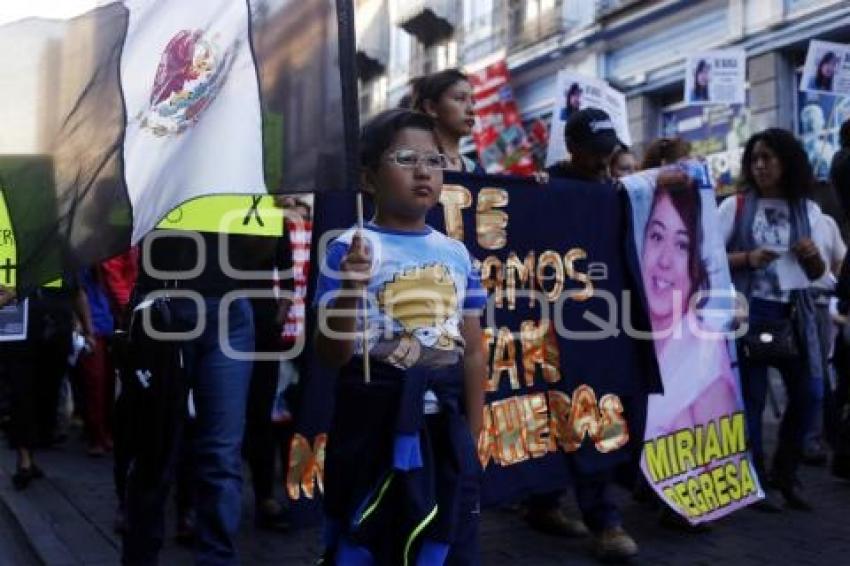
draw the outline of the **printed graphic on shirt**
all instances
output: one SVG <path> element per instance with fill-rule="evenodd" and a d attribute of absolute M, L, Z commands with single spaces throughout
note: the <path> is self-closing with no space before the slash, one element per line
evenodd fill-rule
<path fill-rule="evenodd" d="M 764 203 L 759 208 L 753 221 L 753 234 L 754 242 L 757 248 L 766 248 L 781 255 L 789 250 L 791 231 L 790 212 L 787 206 Z M 777 262 L 773 261 L 762 270 L 757 270 L 752 279 L 753 295 L 762 298 L 772 300 L 780 300 L 784 296 L 777 269 Z"/>
<path fill-rule="evenodd" d="M 388 349 L 397 341 L 397 345 L 387 356 L 388 362 L 399 367 L 410 368 L 421 360 L 427 363 L 428 359 L 446 356 L 447 351 L 452 358 L 459 335 L 460 319 L 457 290 L 449 269 L 445 265 L 434 264 L 426 266 L 418 266 L 404 271 L 385 283 L 377 298 L 379 308 L 393 324 L 393 339 L 381 345 L 381 349 Z M 383 333 L 386 329 L 377 328 L 377 332 Z"/>
<path fill-rule="evenodd" d="M 464 245 L 430 228 L 420 233 L 401 233 L 383 230 L 368 224 L 363 234 L 372 257 L 372 273 L 368 286 L 368 348 L 370 357 L 403 369 L 408 369 L 414 366 L 435 368 L 453 365 L 461 359 L 465 346 L 461 331 L 464 311 L 484 309 L 487 297 L 481 286 L 480 278 Z M 339 266 L 350 245 L 353 231 L 348 231 L 329 245 L 325 264 L 320 272 L 316 293 L 317 304 L 327 304 L 333 299 L 340 287 Z M 357 317 L 358 336 L 355 340 L 354 353 L 363 355 L 362 334 L 362 317 Z"/>
<path fill-rule="evenodd" d="M 778 252 L 787 251 L 791 230 L 790 221 L 790 214 L 787 207 L 773 206 L 768 205 L 761 210 L 762 214 L 757 214 L 754 220 L 753 227 L 753 233 L 755 241 L 763 247 L 773 249 Z"/>

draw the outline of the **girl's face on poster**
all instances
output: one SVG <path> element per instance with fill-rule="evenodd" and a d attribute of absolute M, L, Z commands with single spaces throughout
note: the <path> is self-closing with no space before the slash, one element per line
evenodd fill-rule
<path fill-rule="evenodd" d="M 708 67 L 704 67 L 698 72 L 697 77 L 697 83 L 699 86 L 706 87 L 709 85 L 710 72 Z"/>
<path fill-rule="evenodd" d="M 760 140 L 755 145 L 753 149 L 751 161 L 752 176 L 756 183 L 762 197 L 782 196 L 774 193 L 776 193 L 781 184 L 782 174 L 782 165 L 777 155 L 765 142 Z"/>
<path fill-rule="evenodd" d="M 651 319 L 655 330 L 664 330 L 671 327 L 675 317 L 679 316 L 687 309 L 691 288 L 689 273 L 689 257 L 690 235 L 679 214 L 668 195 L 663 195 L 657 203 L 649 220 L 646 232 L 643 251 L 643 277 Z"/>
<path fill-rule="evenodd" d="M 469 82 L 462 80 L 457 82 L 446 90 L 435 105 L 431 105 L 425 110 L 436 119 L 440 129 L 458 137 L 463 137 L 471 134 L 475 123 L 472 86 Z"/>
<path fill-rule="evenodd" d="M 834 76 L 836 64 L 835 58 L 829 58 L 822 63 L 820 67 L 820 74 L 825 77 L 829 78 Z"/>

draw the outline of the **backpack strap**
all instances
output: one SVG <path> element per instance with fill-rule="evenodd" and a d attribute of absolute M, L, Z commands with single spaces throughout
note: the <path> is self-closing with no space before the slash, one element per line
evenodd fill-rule
<path fill-rule="evenodd" d="M 735 225 L 737 226 L 743 216 L 744 203 L 745 195 L 742 191 L 735 194 L 736 201 L 735 220 Z"/>

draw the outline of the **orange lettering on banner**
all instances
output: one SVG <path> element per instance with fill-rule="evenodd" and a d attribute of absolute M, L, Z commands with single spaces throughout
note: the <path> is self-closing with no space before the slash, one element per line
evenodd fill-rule
<path fill-rule="evenodd" d="M 483 411 L 482 428 L 477 445 L 478 456 L 482 467 L 486 467 L 492 459 L 500 463 L 498 450 L 497 437 L 497 431 L 495 430 L 492 413 L 490 406 L 485 405 Z"/>
<path fill-rule="evenodd" d="M 624 408 L 619 397 L 612 394 L 608 394 L 603 396 L 599 403 L 601 422 L 599 436 L 595 443 L 597 450 L 602 453 L 611 452 L 621 448 L 627 444 L 629 440 L 629 433 L 627 424 L 624 415 Z"/>
<path fill-rule="evenodd" d="M 299 434 L 295 434 L 290 445 L 289 462 L 287 474 L 287 491 L 290 499 L 299 500 L 302 491 L 306 498 L 313 499 L 315 495 L 316 486 L 320 494 L 323 493 L 323 485 L 325 454 L 325 450 L 327 442 L 327 434 L 320 434 L 316 436 L 312 449 L 306 438 Z"/>
<path fill-rule="evenodd" d="M 560 363 L 560 353 L 552 325 L 549 321 L 543 320 L 538 324 L 532 321 L 523 321 L 520 333 L 525 386 L 533 387 L 537 365 L 541 367 L 544 380 L 549 383 L 555 383 L 561 380 Z"/>
<path fill-rule="evenodd" d="M 460 241 L 464 241 L 464 228 L 462 210 L 468 208 L 472 205 L 472 193 L 466 188 L 459 185 L 452 185 L 448 184 L 443 186 L 439 201 L 443 205 L 445 226 L 447 235 L 452 238 Z"/>
<path fill-rule="evenodd" d="M 508 192 L 504 189 L 490 188 L 482 188 L 479 192 L 478 196 L 476 218 L 476 225 L 477 241 L 482 248 L 488 250 L 495 250 L 502 249 L 507 243 L 507 236 L 508 214 L 504 211 L 492 209 L 507 207 L 509 200 Z"/>
<path fill-rule="evenodd" d="M 541 289 L 551 303 L 557 301 L 563 291 L 564 287 L 565 277 L 564 266 L 558 253 L 550 250 L 542 253 L 539 258 L 536 273 L 536 277 Z M 555 282 L 548 291 L 545 284 L 551 281 Z M 552 275 L 547 274 L 547 267 L 552 268 Z"/>
<path fill-rule="evenodd" d="M 584 289 L 576 292 L 571 292 L 570 297 L 578 302 L 586 301 L 592 297 L 594 293 L 594 285 L 587 274 L 577 271 L 575 267 L 575 262 L 586 259 L 588 255 L 586 251 L 580 248 L 575 248 L 568 251 L 564 257 L 564 267 L 567 278 L 578 282 L 584 285 Z"/>
<path fill-rule="evenodd" d="M 495 333 L 493 328 L 489 327 L 484 327 L 482 330 L 482 347 L 487 360 L 491 360 L 492 350 L 495 343 Z M 487 372 L 482 376 L 485 392 L 493 392 L 490 390 L 491 382 L 489 376 L 489 372 Z"/>
<path fill-rule="evenodd" d="M 520 388 L 516 358 L 516 348 L 513 336 L 510 330 L 506 326 L 499 329 L 496 341 L 495 350 L 492 365 L 491 377 L 487 386 L 487 391 L 493 392 L 499 389 L 502 373 L 507 372 L 510 383 L 511 389 L 516 390 Z"/>
<path fill-rule="evenodd" d="M 504 303 L 503 296 L 504 274 L 504 268 L 501 260 L 495 256 L 489 256 L 482 262 L 481 269 L 481 275 L 482 287 L 490 294 L 494 294 L 494 303 L 496 308 L 502 308 Z"/>
<path fill-rule="evenodd" d="M 578 449 L 587 435 L 595 441 L 599 438 L 600 428 L 600 415 L 595 394 L 589 386 L 581 385 L 574 391 L 572 399 L 572 409 L 570 417 L 571 425 L 567 432 L 568 436 L 566 440 L 567 446 L 571 447 L 571 452 Z"/>
<path fill-rule="evenodd" d="M 526 425 L 524 429 L 527 449 L 532 458 L 538 458 L 543 456 L 547 453 L 555 450 L 555 444 L 554 439 L 550 431 L 548 410 L 545 393 L 530 394 L 521 398 L 524 411 Z"/>
<path fill-rule="evenodd" d="M 564 452 L 570 451 L 567 441 L 569 435 L 568 431 L 571 425 L 569 417 L 572 411 L 572 404 L 570 398 L 566 393 L 559 391 L 547 391 L 547 397 L 549 402 L 550 414 L 550 428 L 554 435 L 557 443 Z"/>
<path fill-rule="evenodd" d="M 498 439 L 499 452 L 501 465 L 507 466 L 527 460 L 529 456 L 525 446 L 523 413 L 517 399 L 512 397 L 501 401 L 494 402 L 491 406 L 494 425 Z"/>
<path fill-rule="evenodd" d="M 529 293 L 529 307 L 533 307 L 536 303 L 534 289 L 535 291 L 535 278 L 536 274 L 535 265 L 535 252 L 532 251 L 527 254 L 524 262 L 520 261 L 519 258 L 515 252 L 511 252 L 508 257 L 505 264 L 506 276 L 506 290 L 508 310 L 516 310 L 516 292 L 518 287 L 525 288 Z"/>

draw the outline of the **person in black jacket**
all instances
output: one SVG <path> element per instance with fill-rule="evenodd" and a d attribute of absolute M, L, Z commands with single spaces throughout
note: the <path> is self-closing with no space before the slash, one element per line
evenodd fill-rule
<path fill-rule="evenodd" d="M 551 178 L 567 178 L 585 182 L 606 183 L 612 182 L 609 169 L 611 158 L 617 149 L 626 145 L 619 140 L 609 115 L 602 110 L 590 107 L 573 114 L 566 124 L 565 133 L 567 148 L 571 157 L 570 161 L 558 163 L 547 170 Z M 572 465 L 571 470 L 576 498 L 585 523 L 595 537 L 595 552 L 600 559 L 607 560 L 628 559 L 638 553 L 638 545 L 622 527 L 622 520 L 618 507 L 611 497 L 610 490 L 613 479 L 613 472 L 598 472 L 592 475 L 583 473 L 578 466 Z"/>

